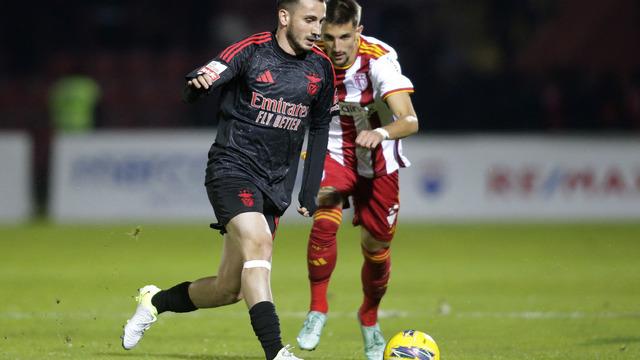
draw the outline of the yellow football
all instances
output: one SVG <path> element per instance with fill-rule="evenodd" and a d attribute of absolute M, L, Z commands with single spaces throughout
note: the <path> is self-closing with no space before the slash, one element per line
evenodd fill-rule
<path fill-rule="evenodd" d="M 406 330 L 393 336 L 387 343 L 384 353 L 384 360 L 408 359 L 423 360 L 440 360 L 440 352 L 436 343 L 432 337 L 423 332 L 415 330 Z"/>

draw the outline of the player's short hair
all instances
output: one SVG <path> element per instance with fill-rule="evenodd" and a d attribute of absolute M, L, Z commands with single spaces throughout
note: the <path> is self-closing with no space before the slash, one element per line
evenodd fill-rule
<path fill-rule="evenodd" d="M 290 9 L 291 5 L 296 4 L 300 1 L 298 0 L 277 0 L 277 8 L 278 10 L 283 9 Z M 324 2 L 327 0 L 317 0 L 320 1 Z"/>
<path fill-rule="evenodd" d="M 327 0 L 327 6 L 326 17 L 325 21 L 329 23 L 341 25 L 350 22 L 355 26 L 360 25 L 362 7 L 354 0 Z"/>

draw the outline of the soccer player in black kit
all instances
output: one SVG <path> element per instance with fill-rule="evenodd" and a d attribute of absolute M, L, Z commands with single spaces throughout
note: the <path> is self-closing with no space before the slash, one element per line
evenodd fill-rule
<path fill-rule="evenodd" d="M 266 359 L 297 359 L 281 341 L 279 322 L 273 302 L 270 285 L 272 243 L 279 217 L 289 205 L 305 133 L 309 128 L 309 135 L 298 212 L 305 217 L 311 216 L 317 207 L 316 198 L 321 178 L 327 144 L 329 123 L 338 112 L 335 90 L 335 76 L 330 60 L 313 43 L 319 38 L 326 7 L 323 0 L 278 0 L 278 26 L 276 31 L 256 34 L 228 47 L 209 63 L 188 74 L 184 95 L 185 101 L 192 102 L 215 89 L 222 89 L 217 137 L 210 150 L 206 173 L 206 189 L 224 239 L 223 254 L 217 275 L 179 284 L 164 291 L 151 284 L 140 289 L 136 311 L 125 326 L 121 343 L 127 351 L 137 345 L 144 333 L 157 319 L 157 315 L 166 311 L 185 312 L 228 305 L 244 299 L 249 311 L 252 326 L 264 350 Z"/>

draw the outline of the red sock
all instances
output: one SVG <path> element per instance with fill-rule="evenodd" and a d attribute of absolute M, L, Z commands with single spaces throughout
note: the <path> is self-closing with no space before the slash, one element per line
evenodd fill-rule
<path fill-rule="evenodd" d="M 330 278 L 336 264 L 337 255 L 336 234 L 341 223 L 342 219 L 342 213 L 340 208 L 319 208 L 314 215 L 314 221 L 309 240 L 307 256 L 308 260 L 308 268 L 311 291 L 311 297 L 310 310 L 324 313 L 328 313 L 327 290 Z"/>
<path fill-rule="evenodd" d="M 363 248 L 364 261 L 361 274 L 364 294 L 364 299 L 359 311 L 359 315 L 362 325 L 367 326 L 372 326 L 376 324 L 377 320 L 379 304 L 386 291 L 390 275 L 391 260 L 390 257 L 390 249 L 388 248 L 373 252 L 369 252 Z"/>

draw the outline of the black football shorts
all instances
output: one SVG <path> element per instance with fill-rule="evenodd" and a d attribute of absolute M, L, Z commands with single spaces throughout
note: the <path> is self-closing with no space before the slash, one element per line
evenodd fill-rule
<path fill-rule="evenodd" d="M 258 212 L 264 214 L 272 234 L 276 231 L 280 215 L 279 211 L 268 197 L 255 185 L 249 180 L 238 178 L 219 178 L 211 181 L 206 184 L 206 188 L 209 200 L 219 223 L 211 224 L 212 229 L 220 230 L 221 234 L 227 233 L 225 227 L 232 218 L 242 213 L 251 212 Z"/>

